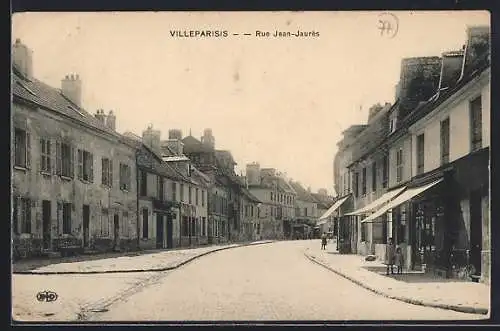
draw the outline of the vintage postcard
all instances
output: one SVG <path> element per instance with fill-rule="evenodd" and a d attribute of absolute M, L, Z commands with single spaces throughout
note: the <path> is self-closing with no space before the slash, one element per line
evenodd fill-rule
<path fill-rule="evenodd" d="M 12 319 L 17 322 L 208 322 L 322 321 L 483 320 L 490 316 L 490 113 L 491 45 L 490 14 L 485 11 L 402 11 L 284 12 L 36 12 L 14 13 L 12 31 L 11 177 Z"/>

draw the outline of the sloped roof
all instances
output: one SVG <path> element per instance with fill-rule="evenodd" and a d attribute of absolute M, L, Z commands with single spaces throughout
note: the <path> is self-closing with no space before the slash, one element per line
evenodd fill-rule
<path fill-rule="evenodd" d="M 307 191 L 300 183 L 291 181 L 293 182 L 290 182 L 291 185 L 297 194 L 297 199 L 303 201 L 316 203 L 316 201 L 309 191 Z"/>
<path fill-rule="evenodd" d="M 245 196 L 250 200 L 253 202 L 257 203 L 261 203 L 261 200 L 259 199 L 249 191 L 249 190 L 244 187 L 242 187 L 242 191 Z"/>
<path fill-rule="evenodd" d="M 168 178 L 176 180 L 185 181 L 189 181 L 184 176 L 168 164 L 162 160 L 163 159 L 146 145 L 139 142 L 135 142 L 138 144 L 139 150 L 154 158 L 156 162 L 153 165 L 153 169 L 162 175 Z M 141 159 L 139 156 L 138 161 L 138 166 L 147 166 L 141 164 Z M 126 138 L 129 139 L 133 140 L 130 138 Z"/>
<path fill-rule="evenodd" d="M 13 66 L 12 83 L 12 90 L 13 96 L 37 105 L 40 107 L 53 111 L 96 129 L 118 138 L 124 137 L 115 131 L 109 128 L 91 114 L 71 101 L 62 94 L 61 90 L 50 86 L 34 78 L 28 79 L 22 76 L 15 66 Z"/>
<path fill-rule="evenodd" d="M 317 193 L 311 193 L 312 197 L 315 199 L 318 204 L 318 207 L 320 207 L 324 209 L 328 209 L 329 208 L 333 205 L 334 201 L 334 199 L 333 198 L 329 196 L 325 196 L 321 194 Z"/>
<path fill-rule="evenodd" d="M 206 145 L 202 143 L 202 142 L 191 135 L 187 136 L 181 140 L 184 145 L 184 151 L 186 151 L 186 153 L 201 152 L 213 152 L 213 149 Z"/>
<path fill-rule="evenodd" d="M 216 150 L 215 152 L 216 158 L 220 160 L 222 159 L 226 159 L 230 160 L 233 164 L 236 164 L 236 162 L 235 162 L 231 152 L 227 150 Z"/>
<path fill-rule="evenodd" d="M 182 139 L 182 142 L 186 145 L 202 145 L 201 141 L 197 139 L 193 136 L 191 135 L 189 135 Z"/>

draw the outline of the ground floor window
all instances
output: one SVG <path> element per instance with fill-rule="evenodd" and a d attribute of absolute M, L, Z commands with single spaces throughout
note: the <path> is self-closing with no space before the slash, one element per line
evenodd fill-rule
<path fill-rule="evenodd" d="M 109 234 L 109 215 L 107 207 L 102 209 L 101 218 L 101 235 L 104 236 L 108 236 Z"/>
<path fill-rule="evenodd" d="M 402 206 L 398 208 L 393 210 L 393 215 L 395 223 L 396 229 L 395 234 L 396 232 L 396 244 L 399 244 L 407 242 L 407 229 L 408 225 L 407 214 L 405 206 Z"/>
<path fill-rule="evenodd" d="M 63 207 L 62 211 L 63 215 L 63 234 L 71 234 L 72 228 L 72 204 L 70 203 L 63 203 Z"/>
<path fill-rule="evenodd" d="M 129 224 L 129 216 L 127 211 L 124 211 L 122 214 L 122 235 L 127 238 L 129 237 L 129 229 L 130 231 Z"/>
<path fill-rule="evenodd" d="M 18 197 L 14 197 L 13 202 L 13 207 L 12 222 L 12 226 L 13 230 L 11 231 L 15 234 L 17 234 L 19 233 L 18 222 L 18 218 L 19 204 Z"/>
<path fill-rule="evenodd" d="M 189 236 L 189 220 L 187 216 L 183 216 L 182 229 L 182 236 L 186 236 L 185 237 Z"/>
<path fill-rule="evenodd" d="M 21 197 L 23 198 L 20 198 L 20 210 L 19 215 L 21 226 L 21 233 L 31 234 L 31 200 L 28 198 Z M 16 226 L 17 228 L 17 223 Z"/>
<path fill-rule="evenodd" d="M 142 210 L 142 231 L 142 237 L 143 239 L 147 239 L 149 236 L 149 212 L 146 208 Z"/>
<path fill-rule="evenodd" d="M 196 236 L 196 227 L 197 219 L 192 217 L 190 219 L 190 232 L 189 230 L 190 236 Z"/>
<path fill-rule="evenodd" d="M 366 242 L 367 240 L 367 231 L 368 223 L 361 223 L 361 242 Z"/>
<path fill-rule="evenodd" d="M 202 236 L 206 236 L 207 232 L 206 234 L 206 217 L 203 217 L 202 220 Z"/>

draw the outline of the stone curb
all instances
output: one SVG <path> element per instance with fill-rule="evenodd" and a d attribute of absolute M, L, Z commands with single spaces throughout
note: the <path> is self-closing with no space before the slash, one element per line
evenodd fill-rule
<path fill-rule="evenodd" d="M 237 244 L 233 246 L 222 247 L 217 249 L 211 250 L 191 257 L 183 261 L 172 266 L 163 267 L 159 268 L 139 269 L 110 270 L 96 271 L 32 271 L 21 271 L 13 272 L 13 274 L 44 275 L 57 275 L 80 274 L 100 274 L 123 273 L 153 272 L 158 272 L 171 270 L 176 269 L 196 259 L 206 255 L 220 251 L 229 249 L 256 245 L 269 244 L 276 241 L 268 241 L 266 242 L 257 242 L 245 244 Z"/>
<path fill-rule="evenodd" d="M 435 308 L 438 308 L 456 311 L 459 312 L 476 314 L 487 315 L 489 310 L 485 308 L 480 308 L 468 306 L 462 306 L 447 304 L 443 304 L 428 302 L 408 297 L 391 295 L 379 290 L 364 283 L 354 278 L 349 276 L 345 273 L 339 271 L 317 260 L 314 255 L 310 255 L 304 251 L 304 254 L 308 259 L 346 279 L 370 291 L 383 296 L 387 298 L 402 301 L 411 304 Z"/>

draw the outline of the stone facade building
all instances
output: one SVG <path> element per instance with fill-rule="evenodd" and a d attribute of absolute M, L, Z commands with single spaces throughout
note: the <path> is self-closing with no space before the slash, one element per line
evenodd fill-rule
<path fill-rule="evenodd" d="M 243 232 L 242 220 L 240 214 L 241 206 L 242 188 L 243 184 L 236 174 L 234 168 L 236 163 L 229 151 L 219 150 L 215 150 L 215 139 L 212 133 L 211 129 L 206 129 L 200 140 L 190 135 L 182 139 L 185 154 L 192 162 L 205 176 L 209 178 L 208 197 L 208 223 L 210 228 L 208 241 L 211 243 L 242 240 Z"/>
<path fill-rule="evenodd" d="M 382 229 L 382 245 L 391 236 L 406 255 L 406 268 L 430 270 L 443 276 L 482 280 L 489 283 L 490 239 L 489 201 L 490 85 L 490 35 L 488 27 L 472 27 L 467 29 L 467 41 L 463 50 L 444 53 L 438 58 L 403 59 L 401 77 L 395 103 L 388 112 L 388 131 L 384 139 L 363 159 L 354 158 L 351 168 L 356 170 L 356 163 L 364 167 L 363 162 L 381 151 L 387 153 L 382 157 L 387 159 L 387 188 L 374 202 L 359 204 L 354 191 L 356 209 L 350 214 L 357 219 L 357 228 L 347 229 L 348 232 L 358 232 L 358 246 L 354 253 L 384 255 L 384 246 L 373 247 L 375 226 Z M 356 180 L 352 183 L 359 191 L 359 184 Z"/>
<path fill-rule="evenodd" d="M 246 170 L 246 175 L 249 191 L 262 202 L 259 208 L 259 221 L 257 224 L 257 232 L 258 236 L 264 239 L 279 238 L 291 238 L 293 222 L 295 218 L 294 211 L 294 206 L 296 193 L 282 174 L 279 174 L 274 168 L 260 168 L 259 163 L 252 163 L 247 165 Z"/>
<path fill-rule="evenodd" d="M 12 228 L 14 257 L 47 254 L 45 253 L 90 250 L 137 249 L 137 217 L 135 148 L 115 131 L 116 117 L 111 111 L 107 116 L 100 110 L 94 116 L 83 109 L 81 97 L 82 80 L 76 75 L 68 75 L 62 81 L 60 89 L 54 88 L 36 79 L 33 75 L 32 52 L 18 40 L 13 47 L 13 93 L 12 114 L 13 130 L 11 146 L 13 215 Z"/>

